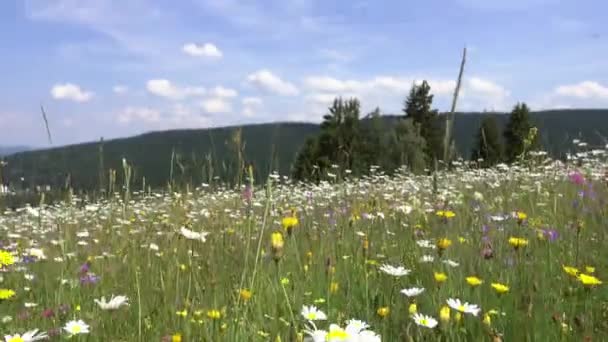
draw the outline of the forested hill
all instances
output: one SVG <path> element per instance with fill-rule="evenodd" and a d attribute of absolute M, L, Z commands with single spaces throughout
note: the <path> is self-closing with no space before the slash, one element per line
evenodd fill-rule
<path fill-rule="evenodd" d="M 172 171 L 174 180 L 196 183 L 205 182 L 216 176 L 231 180 L 239 166 L 235 161 L 237 153 L 234 143 L 236 127 L 223 128 L 178 130 L 149 133 L 128 138 L 80 144 L 49 149 L 17 153 L 5 158 L 8 163 L 3 170 L 4 181 L 17 186 L 22 176 L 26 183 L 19 186 L 29 186 L 41 184 L 59 185 L 64 184 L 69 173 L 71 185 L 77 188 L 95 188 L 101 182 L 107 182 L 107 169 L 115 169 L 120 179 L 123 157 L 134 167 L 134 186 L 141 185 L 142 176 L 150 186 L 165 186 L 169 180 Z M 319 125 L 304 123 L 271 123 L 242 126 L 240 139 L 245 163 L 253 165 L 258 180 L 265 178 L 270 170 L 277 170 L 283 175 L 288 174 L 297 152 L 307 138 L 319 131 Z M 571 148 L 571 139 L 580 138 L 591 145 L 604 146 L 608 141 L 608 110 L 554 110 L 531 113 L 531 122 L 539 128 L 543 147 L 554 156 L 560 157 Z M 476 132 L 484 115 L 495 115 L 500 125 L 504 125 L 508 117 L 505 113 L 458 113 L 455 118 L 454 135 L 458 151 L 465 158 L 469 157 Z M 382 117 L 386 127 L 393 125 L 400 117 L 387 115 Z M 100 165 L 106 170 L 102 174 Z"/>

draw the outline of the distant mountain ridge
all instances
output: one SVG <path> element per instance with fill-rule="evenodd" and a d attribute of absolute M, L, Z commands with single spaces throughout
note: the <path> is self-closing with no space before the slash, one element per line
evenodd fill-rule
<path fill-rule="evenodd" d="M 233 154 L 228 143 L 237 126 L 205 129 L 188 129 L 152 132 L 128 138 L 108 140 L 103 143 L 103 160 L 104 172 L 100 175 L 100 142 L 92 142 L 48 149 L 16 153 L 5 158 L 9 163 L 4 173 L 5 181 L 16 183 L 22 176 L 28 186 L 43 184 L 60 185 L 65 183 L 68 173 L 72 185 L 77 188 L 96 188 L 109 168 L 115 169 L 120 178 L 122 158 L 126 158 L 134 168 L 134 186 L 142 185 L 144 176 L 147 185 L 163 186 L 168 183 L 172 168 L 174 177 L 196 184 L 217 176 L 221 178 L 234 173 Z M 264 180 L 271 170 L 276 170 L 284 175 L 289 173 L 297 152 L 306 139 L 319 131 L 319 125 L 310 123 L 269 123 L 238 126 L 242 129 L 243 153 L 245 162 L 254 166 L 256 180 Z M 579 138 L 594 146 L 604 147 L 608 142 L 608 109 L 571 109 L 531 112 L 531 122 L 539 128 L 543 146 L 552 156 L 561 157 L 572 148 L 571 139 Z M 502 129 L 508 118 L 507 113 L 457 113 L 454 122 L 454 136 L 458 153 L 468 159 L 474 141 L 474 137 L 483 117 L 487 115 L 495 115 Z M 383 115 L 383 121 L 388 127 L 396 123 L 401 116 Z M 172 154 L 174 158 L 173 169 L 171 165 Z"/>
<path fill-rule="evenodd" d="M 0 146 L 0 156 L 4 156 L 9 155 L 16 153 L 30 150 L 31 148 L 27 146 Z"/>

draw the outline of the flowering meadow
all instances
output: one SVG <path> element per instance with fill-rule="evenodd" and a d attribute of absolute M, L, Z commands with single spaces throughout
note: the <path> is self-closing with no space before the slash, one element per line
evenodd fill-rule
<path fill-rule="evenodd" d="M 44 340 L 117 341 L 603 341 L 608 335 L 608 239 L 608 202 L 607 163 L 600 158 L 582 157 L 569 164 L 548 160 L 522 165 L 481 170 L 458 164 L 448 172 L 439 172 L 432 176 L 415 176 L 404 172 L 388 177 L 376 168 L 369 177 L 311 184 L 295 184 L 285 177 L 273 175 L 266 185 L 227 189 L 206 185 L 187 191 L 117 193 L 109 199 L 93 202 L 71 196 L 61 203 L 5 211 L 0 217 L 0 337 L 9 342 Z"/>

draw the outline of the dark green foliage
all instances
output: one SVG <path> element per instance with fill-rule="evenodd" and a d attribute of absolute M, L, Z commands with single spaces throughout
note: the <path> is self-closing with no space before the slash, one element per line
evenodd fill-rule
<path fill-rule="evenodd" d="M 413 123 L 420 127 L 420 133 L 426 142 L 425 147 L 425 152 L 429 166 L 435 160 L 441 160 L 443 153 L 443 143 L 445 124 L 444 118 L 440 118 L 437 110 L 432 108 L 433 95 L 430 93 L 431 89 L 428 82 L 424 81 L 419 85 L 414 85 L 411 90 L 405 102 L 405 106 L 403 110 L 406 118 L 412 119 Z"/>
<path fill-rule="evenodd" d="M 416 173 L 420 173 L 426 168 L 426 157 L 424 152 L 427 144 L 421 134 L 421 129 L 420 125 L 415 123 L 412 119 L 403 119 L 397 124 L 392 135 L 388 151 L 390 160 L 393 161 L 390 171 L 404 165 L 412 172 Z"/>
<path fill-rule="evenodd" d="M 532 127 L 530 120 L 530 112 L 528 106 L 524 103 L 518 103 L 513 109 L 509 116 L 509 120 L 503 133 L 505 141 L 505 160 L 509 163 L 513 162 L 524 152 L 525 146 L 524 141 L 528 136 Z M 539 139 L 537 136 L 528 150 L 532 150 L 539 146 Z"/>
<path fill-rule="evenodd" d="M 476 143 L 472 152 L 471 159 L 474 160 L 483 159 L 480 165 L 484 167 L 490 167 L 502 161 L 503 157 L 503 147 L 500 135 L 500 132 L 495 115 L 487 115 L 483 119 L 476 135 Z"/>
<path fill-rule="evenodd" d="M 235 129 L 231 127 L 224 128 L 181 130 L 149 133 L 129 138 L 104 141 L 103 148 L 104 182 L 108 185 L 108 169 L 117 170 L 118 184 L 122 184 L 121 175 L 121 161 L 124 156 L 134 168 L 132 189 L 139 189 L 145 176 L 146 184 L 154 188 L 168 185 L 171 166 L 171 151 L 175 150 L 184 169 L 183 175 L 176 161 L 174 166 L 175 180 L 191 181 L 195 185 L 201 182 L 212 183 L 215 177 L 224 182 L 234 182 L 235 173 L 230 174 L 221 166 L 234 159 L 228 144 Z M 4 157 L 7 164 L 3 170 L 3 180 L 17 189 L 43 184 L 63 187 L 69 173 L 72 186 L 80 190 L 98 189 L 100 180 L 100 142 L 94 142 L 42 150 L 23 152 Z M 253 165 L 256 181 L 264 181 L 271 170 L 277 170 L 284 175 L 290 174 L 297 153 L 309 137 L 316 137 L 320 130 L 319 125 L 302 123 L 275 123 L 256 125 L 246 125 L 242 127 L 243 159 L 245 165 Z M 594 148 L 603 147 L 608 143 L 607 110 L 554 110 L 530 113 L 530 124 L 539 128 L 542 138 L 538 139 L 545 150 L 554 157 L 563 158 L 572 148 L 571 142 L 573 138 L 580 138 Z M 379 164 L 385 171 L 397 167 L 399 163 L 390 159 L 388 145 L 392 138 L 392 129 L 402 120 L 402 116 L 371 116 L 358 124 L 361 133 L 363 165 Z M 474 132 L 480 127 L 482 120 L 491 113 L 456 113 L 453 134 L 458 155 L 468 157 L 476 144 Z M 506 125 L 510 115 L 504 113 L 492 113 L 501 131 Z M 445 115 L 439 115 L 440 124 L 444 123 Z M 366 148 L 370 143 L 381 148 Z M 314 149 L 312 142 L 307 149 Z M 382 132 L 381 136 L 372 132 Z M 352 163 L 357 166 L 357 159 Z"/>

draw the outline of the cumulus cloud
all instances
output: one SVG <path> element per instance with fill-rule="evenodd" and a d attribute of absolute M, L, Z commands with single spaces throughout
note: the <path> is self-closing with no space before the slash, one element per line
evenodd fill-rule
<path fill-rule="evenodd" d="M 92 99 L 94 94 L 91 92 L 85 91 L 79 86 L 75 84 L 69 83 L 63 84 L 57 84 L 53 86 L 51 90 L 51 94 L 54 99 L 63 100 L 68 100 L 76 102 L 86 102 Z"/>
<path fill-rule="evenodd" d="M 201 106 L 205 112 L 212 114 L 223 113 L 227 113 L 231 111 L 233 106 L 223 98 L 211 98 L 205 100 L 201 102 Z"/>
<path fill-rule="evenodd" d="M 604 86 L 597 82 L 591 81 L 584 81 L 579 83 L 570 85 L 564 85 L 560 86 L 555 89 L 555 93 L 558 95 L 583 99 L 608 99 L 608 87 Z"/>
<path fill-rule="evenodd" d="M 255 116 L 255 112 L 263 103 L 262 99 L 261 99 L 257 97 L 246 97 L 242 99 L 243 110 L 242 108 L 242 115 L 246 117 L 251 117 Z"/>
<path fill-rule="evenodd" d="M 184 53 L 194 57 L 200 57 L 219 58 L 223 57 L 223 53 L 217 47 L 217 46 L 211 43 L 206 43 L 201 45 L 194 43 L 188 43 L 182 46 L 182 50 Z"/>
<path fill-rule="evenodd" d="M 267 69 L 263 69 L 251 74 L 247 77 L 247 81 L 254 86 L 264 91 L 279 95 L 288 96 L 294 96 L 299 94 L 298 88 L 293 84 L 289 82 L 283 80 L 279 77 Z"/>
<path fill-rule="evenodd" d="M 196 96 L 200 96 L 205 94 L 205 89 L 201 87 L 182 87 L 172 84 L 169 80 L 163 79 L 154 79 L 148 81 L 146 85 L 148 92 L 154 95 L 174 100 L 180 100 L 184 99 L 188 97 Z"/>
<path fill-rule="evenodd" d="M 215 87 L 209 91 L 209 94 L 216 97 L 227 98 L 232 98 L 238 96 L 238 92 L 236 90 L 229 88 L 225 88 L 221 86 L 217 86 Z"/>

